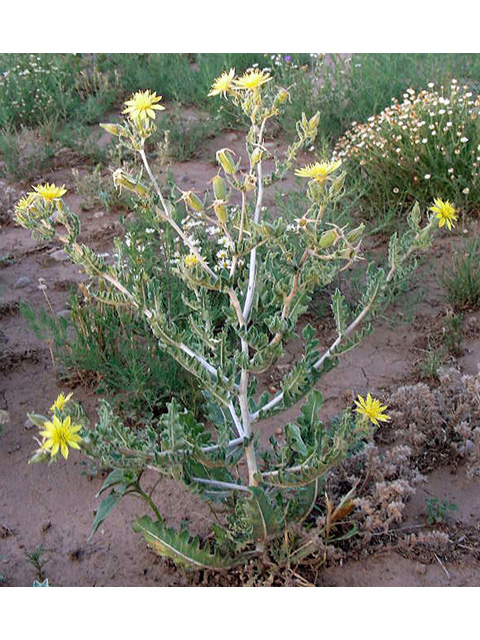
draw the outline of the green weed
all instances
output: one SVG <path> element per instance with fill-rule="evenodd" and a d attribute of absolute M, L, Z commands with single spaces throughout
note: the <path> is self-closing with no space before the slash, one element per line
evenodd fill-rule
<path fill-rule="evenodd" d="M 447 514 L 447 510 L 454 511 L 458 511 L 458 506 L 456 503 L 445 500 L 440 501 L 438 498 L 426 498 L 426 512 L 428 523 L 430 525 L 444 522 Z"/>
<path fill-rule="evenodd" d="M 31 564 L 35 568 L 37 576 L 36 581 L 43 583 L 46 579 L 44 571 L 44 567 L 47 561 L 43 557 L 45 550 L 42 544 L 31 551 L 25 551 L 25 557 L 26 561 Z"/>

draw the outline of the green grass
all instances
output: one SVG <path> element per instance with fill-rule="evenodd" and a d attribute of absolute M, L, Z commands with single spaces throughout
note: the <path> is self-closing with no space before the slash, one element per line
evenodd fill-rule
<path fill-rule="evenodd" d="M 478 238 L 474 238 L 466 243 L 462 251 L 456 252 L 452 264 L 442 272 L 442 283 L 446 290 L 447 299 L 456 311 L 479 309 L 480 305 L 480 242 Z"/>
<path fill-rule="evenodd" d="M 188 398 L 190 403 L 195 404 L 195 398 L 199 399 L 199 393 L 193 380 L 177 364 L 174 360 L 162 352 L 150 330 L 143 321 L 130 312 L 91 300 L 86 303 L 79 294 L 71 291 L 69 301 L 70 317 L 56 317 L 46 311 L 22 304 L 20 309 L 36 336 L 48 342 L 51 346 L 56 362 L 57 378 L 64 383 L 75 383 L 79 381 L 83 384 L 96 387 L 98 393 L 102 394 L 115 404 L 116 409 L 125 417 L 135 420 L 144 420 L 163 412 L 166 402 L 175 396 L 180 402 Z"/>
<path fill-rule="evenodd" d="M 298 87 L 301 103 L 308 104 L 306 94 L 316 94 L 315 98 L 310 98 L 311 108 L 321 112 L 320 133 L 329 140 L 334 141 L 348 129 L 353 121 L 361 122 L 382 110 L 391 103 L 392 98 L 400 99 L 407 88 L 411 87 L 416 90 L 425 89 L 430 81 L 440 85 L 455 77 L 461 85 L 466 82 L 477 92 L 480 87 L 480 54 L 438 54 L 367 53 L 352 55 L 350 62 L 334 57 L 331 64 L 317 65 L 317 72 L 323 79 L 323 86 L 315 88 L 315 81 L 307 77 Z"/>
<path fill-rule="evenodd" d="M 62 120 L 74 119 L 86 123 L 96 123 L 106 112 L 132 92 L 147 88 L 161 94 L 165 100 L 177 102 L 182 105 L 193 105 L 218 111 L 220 103 L 206 98 L 212 82 L 223 71 L 234 67 L 238 75 L 254 64 L 271 69 L 279 84 L 292 87 L 293 102 L 287 118 L 291 125 L 304 111 L 312 112 L 318 109 L 322 112 L 321 133 L 331 141 L 341 135 L 353 120 L 360 121 L 381 110 L 391 102 L 392 97 L 400 98 L 407 87 L 422 88 L 430 81 L 440 83 L 454 76 L 462 83 L 468 81 L 474 88 L 480 86 L 480 56 L 476 54 L 357 54 L 346 60 L 334 54 L 328 61 L 321 61 L 306 54 L 290 54 L 291 60 L 286 63 L 284 55 L 259 53 L 141 54 L 102 53 L 81 55 L 65 54 L 0 54 L 0 126 L 38 125 L 47 117 L 54 115 Z"/>

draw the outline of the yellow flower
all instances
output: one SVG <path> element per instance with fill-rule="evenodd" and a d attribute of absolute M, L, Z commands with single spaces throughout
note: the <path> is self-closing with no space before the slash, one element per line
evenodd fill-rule
<path fill-rule="evenodd" d="M 148 89 L 144 92 L 136 92 L 131 99 L 125 102 L 126 108 L 122 113 L 126 114 L 133 120 L 143 120 L 147 122 L 148 118 L 155 119 L 156 115 L 155 110 L 164 110 L 165 108 L 161 105 L 157 104 L 162 98 L 162 96 L 157 96 L 155 92 L 151 93 Z"/>
<path fill-rule="evenodd" d="M 59 199 L 64 195 L 67 191 L 63 185 L 59 187 L 52 183 L 52 184 L 47 183 L 43 185 L 38 185 L 33 187 L 36 193 L 28 194 L 34 196 L 37 194 L 43 198 L 45 202 L 49 203 Z"/>
<path fill-rule="evenodd" d="M 444 202 L 439 197 L 434 200 L 434 206 L 430 207 L 430 211 L 436 214 L 436 216 L 439 220 L 439 227 L 442 227 L 446 224 L 449 230 L 455 226 L 453 222 L 457 220 L 457 213 L 455 208 L 448 200 Z"/>
<path fill-rule="evenodd" d="M 69 393 L 66 397 L 63 392 L 59 394 L 59 395 L 54 403 L 50 408 L 50 412 L 54 412 L 55 408 L 59 410 L 57 411 L 62 411 L 65 405 L 71 398 L 73 394 L 74 393 Z"/>
<path fill-rule="evenodd" d="M 235 69 L 231 68 L 229 73 L 223 72 L 222 75 L 215 79 L 215 80 L 208 95 L 209 97 L 212 96 L 223 94 L 224 97 L 226 97 L 227 93 L 230 89 L 232 84 L 235 73 Z"/>
<path fill-rule="evenodd" d="M 301 177 L 310 178 L 318 182 L 322 183 L 335 171 L 341 166 L 341 160 L 336 161 L 324 162 L 317 162 L 296 170 L 295 174 Z"/>
<path fill-rule="evenodd" d="M 185 257 L 185 265 L 187 268 L 191 268 L 200 262 L 198 258 L 195 254 L 191 253 Z"/>
<path fill-rule="evenodd" d="M 71 419 L 68 415 L 62 422 L 55 415 L 52 421 L 46 421 L 44 424 L 45 430 L 39 433 L 45 439 L 42 445 L 42 449 L 50 452 L 51 457 L 54 458 L 60 450 L 64 458 L 68 459 L 69 447 L 76 449 L 80 449 L 79 443 L 82 439 L 77 432 L 81 429 L 81 425 L 71 425 Z"/>
<path fill-rule="evenodd" d="M 235 84 L 236 88 L 240 89 L 249 90 L 255 90 L 262 85 L 266 83 L 272 79 L 268 72 L 261 70 L 253 69 L 245 72 L 243 76 L 236 80 Z"/>
<path fill-rule="evenodd" d="M 17 211 L 21 211 L 23 212 L 28 210 L 29 208 L 35 201 L 40 195 L 37 193 L 30 192 L 22 197 L 17 203 L 15 207 Z"/>
<path fill-rule="evenodd" d="M 373 399 L 369 393 L 366 400 L 362 396 L 358 396 L 358 401 L 354 401 L 357 406 L 355 410 L 359 413 L 365 416 L 374 424 L 378 426 L 378 421 L 387 422 L 391 417 L 383 413 L 388 408 L 385 406 L 380 404 L 380 400 Z"/>

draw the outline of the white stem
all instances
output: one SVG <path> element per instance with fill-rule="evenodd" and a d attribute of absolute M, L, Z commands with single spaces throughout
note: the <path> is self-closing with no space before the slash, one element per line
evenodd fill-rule
<path fill-rule="evenodd" d="M 255 290 L 256 268 L 256 261 L 257 247 L 255 246 L 252 250 L 250 255 L 249 270 L 249 277 L 246 297 L 243 311 L 243 315 L 246 323 L 248 322 Z M 259 223 L 263 199 L 263 182 L 262 161 L 260 160 L 257 165 L 257 198 L 254 216 L 254 222 Z M 258 142 L 258 146 L 261 146 L 263 139 L 263 134 L 266 121 L 264 120 L 261 125 Z"/>
<path fill-rule="evenodd" d="M 239 435 L 242 440 L 245 438 L 247 434 L 245 432 L 242 423 L 238 417 L 235 410 L 233 403 L 233 401 L 230 401 L 229 408 L 229 410 Z"/>
<path fill-rule="evenodd" d="M 239 392 L 239 401 L 241 412 L 243 431 L 246 438 L 249 438 L 251 434 L 251 419 L 248 404 L 248 390 L 249 374 L 247 370 L 243 369 L 242 368 Z M 258 472 L 257 463 L 253 444 L 251 441 L 245 449 L 245 455 L 247 463 L 249 479 L 249 485 L 254 486 L 258 484 L 255 477 Z M 248 354 L 248 343 L 242 338 L 242 352 Z"/>
<path fill-rule="evenodd" d="M 156 454 L 149 454 L 145 455 L 140 451 L 130 450 L 126 450 L 123 452 L 133 455 L 140 455 L 150 460 L 154 459 L 155 455 L 159 457 L 164 457 L 176 454 L 190 453 L 185 450 L 180 449 L 176 451 L 169 451 L 171 450 L 162 451 Z M 245 439 L 244 437 L 240 437 L 230 440 L 227 444 L 227 448 L 232 449 L 237 447 L 244 443 Z M 200 448 L 203 453 L 210 453 L 221 449 L 221 445 L 208 445 L 210 446 Z"/>
<path fill-rule="evenodd" d="M 211 485 L 211 486 L 230 490 L 238 490 L 246 492 L 251 493 L 250 489 L 243 485 L 239 485 L 232 483 L 225 482 L 207 479 L 194 477 L 192 479 L 196 482 L 200 484 Z"/>

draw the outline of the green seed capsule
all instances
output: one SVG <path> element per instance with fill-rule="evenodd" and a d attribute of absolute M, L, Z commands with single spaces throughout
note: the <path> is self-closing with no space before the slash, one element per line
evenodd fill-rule
<path fill-rule="evenodd" d="M 322 234 L 319 241 L 319 247 L 322 249 L 326 249 L 332 246 L 337 242 L 340 237 L 339 232 L 335 229 L 330 229 Z"/>
<path fill-rule="evenodd" d="M 122 187 L 131 192 L 135 193 L 141 197 L 148 195 L 148 191 L 147 187 L 133 177 L 123 172 L 122 169 L 117 169 L 113 175 L 113 179 L 115 186 L 122 188 Z"/>
<path fill-rule="evenodd" d="M 237 168 L 235 164 L 234 160 L 229 149 L 222 149 L 217 151 L 216 156 L 218 162 L 222 167 L 227 174 L 232 175 L 236 173 Z"/>
<path fill-rule="evenodd" d="M 257 163 L 261 161 L 263 153 L 261 149 L 257 146 L 252 153 L 250 157 L 251 167 L 253 168 Z"/>
<path fill-rule="evenodd" d="M 338 195 L 342 189 L 344 185 L 346 174 L 345 172 L 342 172 L 339 176 L 332 181 L 330 188 L 330 193 L 333 195 Z"/>
<path fill-rule="evenodd" d="M 136 182 L 135 186 L 134 186 L 133 190 L 138 196 L 142 197 L 147 196 L 149 195 L 149 191 L 147 187 L 144 184 L 140 182 Z"/>
<path fill-rule="evenodd" d="M 213 183 L 213 188 L 216 200 L 225 200 L 227 195 L 225 181 L 219 176 L 215 176 L 212 181 Z"/>
<path fill-rule="evenodd" d="M 213 207 L 216 215 L 218 219 L 222 226 L 225 226 L 227 221 L 227 209 L 223 201 L 222 200 L 218 200 L 213 203 Z"/>
<path fill-rule="evenodd" d="M 186 192 L 183 192 L 183 199 L 188 206 L 195 211 L 200 212 L 204 210 L 204 206 L 202 202 L 198 196 L 194 193 L 190 191 Z"/>
<path fill-rule="evenodd" d="M 359 239 L 360 240 L 363 234 L 365 227 L 365 226 L 362 222 L 362 224 L 348 233 L 347 237 L 347 241 L 352 244 L 356 243 Z"/>

